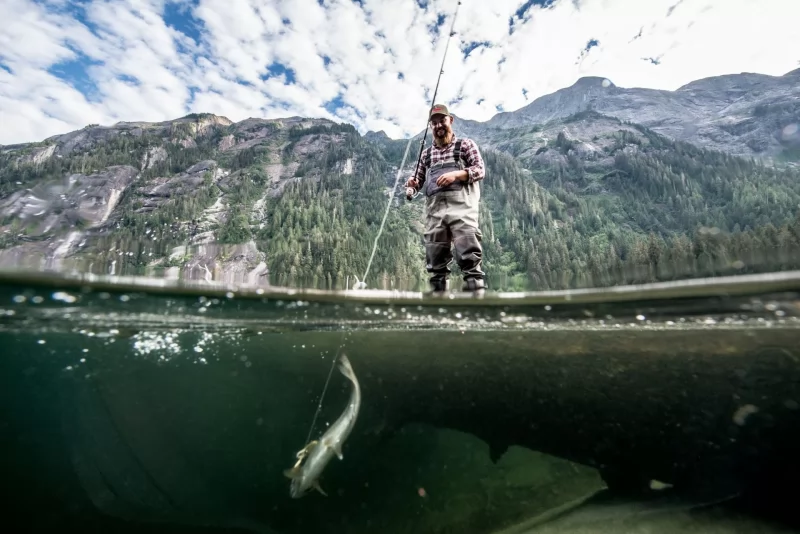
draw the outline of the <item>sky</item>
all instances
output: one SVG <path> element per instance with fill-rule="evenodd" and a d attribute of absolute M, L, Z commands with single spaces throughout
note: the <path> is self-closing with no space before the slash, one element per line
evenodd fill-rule
<path fill-rule="evenodd" d="M 674 90 L 696 78 L 749 71 L 778 76 L 800 67 L 800 0 L 460 0 L 292 0 L 1 0 L 0 17 L 0 145 L 36 141 L 94 124 L 110 125 L 119 121 L 161 121 L 201 112 L 218 114 L 237 122 L 246 118 L 313 117 L 351 123 L 363 133 L 382 130 L 395 139 L 422 131 L 447 45 L 447 53 L 437 97 L 457 116 L 484 122 L 500 111 L 518 110 L 538 97 L 571 85 L 582 76 L 603 76 L 619 86 Z M 455 28 L 448 47 L 448 37 L 455 14 Z"/>

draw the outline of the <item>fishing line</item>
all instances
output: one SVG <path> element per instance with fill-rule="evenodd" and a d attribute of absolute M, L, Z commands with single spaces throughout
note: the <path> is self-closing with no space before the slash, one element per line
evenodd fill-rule
<path fill-rule="evenodd" d="M 331 379 L 334 368 L 344 345 L 345 332 L 343 332 L 341 341 L 332 361 L 327 378 L 325 382 L 323 390 L 309 430 L 308 435 L 305 441 L 306 445 L 311 442 L 310 441 L 314 426 L 322 407 L 322 403 Z"/>
<path fill-rule="evenodd" d="M 395 182 L 388 200 L 386 208 L 379 230 L 373 243 L 372 251 L 362 280 L 357 282 L 357 286 L 366 287 L 365 281 L 369 273 L 376 250 L 378 241 L 381 237 L 396 189 L 412 142 L 413 137 L 408 142 L 399 168 L 396 175 Z M 317 406 L 305 443 L 309 443 L 314 427 L 322 408 L 322 403 L 332 377 L 334 367 L 344 346 L 345 331 L 343 332 L 340 344 L 334 357 Z M 461 1 L 459 0 L 456 7 L 447 40 L 437 81 L 429 110 L 433 107 L 435 103 L 449 46 L 450 40 L 454 34 L 454 27 Z M 420 145 L 416 167 L 418 169 L 427 135 L 428 127 L 426 118 L 425 130 Z M 298 453 L 298 464 L 302 459 L 305 448 Z"/>
<path fill-rule="evenodd" d="M 409 139 L 400 167 L 398 169 L 394 185 L 390 194 L 380 227 L 374 241 L 371 254 L 365 271 L 362 280 L 357 282 L 357 286 L 366 287 L 366 281 L 376 250 L 378 241 L 382 234 L 384 227 L 399 180 L 413 139 Z M 432 108 L 435 103 L 442 75 L 444 71 L 444 66 L 449 46 L 450 40 L 454 34 L 454 27 L 461 1 L 459 0 L 454 13 L 449 34 L 447 40 L 437 81 L 429 110 Z M 427 118 L 423 137 L 421 141 L 415 171 L 418 170 L 422 154 L 428 131 Z"/>

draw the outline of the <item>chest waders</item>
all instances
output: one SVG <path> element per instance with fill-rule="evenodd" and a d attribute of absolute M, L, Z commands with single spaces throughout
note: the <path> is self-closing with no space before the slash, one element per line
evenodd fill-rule
<path fill-rule="evenodd" d="M 481 268 L 482 259 L 481 232 L 479 228 L 479 211 L 480 189 L 478 182 L 470 185 L 458 180 L 443 189 L 435 183 L 441 175 L 454 170 L 463 170 L 465 166 L 461 158 L 461 140 L 457 140 L 454 149 L 453 160 L 445 161 L 430 166 L 432 148 L 428 148 L 425 153 L 425 162 L 428 169 L 426 174 L 424 188 L 426 199 L 425 203 L 426 219 L 424 234 L 426 254 L 426 269 L 430 276 L 429 281 L 433 292 L 443 292 L 449 289 L 448 278 L 453 257 L 451 246 L 455 249 L 455 260 L 462 272 L 464 283 L 462 290 L 473 291 L 485 288 L 485 274 Z"/>

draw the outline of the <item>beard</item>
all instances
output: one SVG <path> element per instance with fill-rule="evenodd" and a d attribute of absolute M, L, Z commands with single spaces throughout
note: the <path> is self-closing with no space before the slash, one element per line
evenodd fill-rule
<path fill-rule="evenodd" d="M 450 125 L 438 125 L 433 131 L 434 136 L 434 140 L 440 145 L 446 144 L 452 139 L 453 133 Z"/>

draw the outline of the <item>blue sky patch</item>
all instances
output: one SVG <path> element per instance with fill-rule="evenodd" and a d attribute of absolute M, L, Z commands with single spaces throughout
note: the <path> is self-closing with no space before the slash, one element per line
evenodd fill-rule
<path fill-rule="evenodd" d="M 471 52 L 480 47 L 491 47 L 491 43 L 489 41 L 477 42 L 473 41 L 473 42 L 468 43 L 461 46 L 461 50 L 464 58 L 467 58 Z"/>
<path fill-rule="evenodd" d="M 173 28 L 194 40 L 195 42 L 200 43 L 202 39 L 203 23 L 193 16 L 193 11 L 198 4 L 200 0 L 190 0 L 188 4 L 183 2 L 179 3 L 168 2 L 165 6 L 163 15 L 163 19 L 166 25 Z"/>
<path fill-rule="evenodd" d="M 514 15 L 509 18 L 509 35 L 513 34 L 514 28 L 517 21 L 523 21 L 529 10 L 535 6 L 538 6 L 545 9 L 552 7 L 557 0 L 527 0 L 517 9 Z"/>
<path fill-rule="evenodd" d="M 295 74 L 293 69 L 289 68 L 282 64 L 277 62 L 275 62 L 268 66 L 268 73 L 266 76 L 262 76 L 261 79 L 264 80 L 268 79 L 272 77 L 278 77 L 285 74 L 287 84 L 291 84 L 295 83 L 296 79 Z"/>
<path fill-rule="evenodd" d="M 543 8 L 548 8 L 552 6 L 557 0 L 527 0 L 519 7 L 515 13 L 515 16 L 519 19 L 523 19 L 528 11 L 535 6 L 539 6 Z"/>
<path fill-rule="evenodd" d="M 97 86 L 88 73 L 88 70 L 91 66 L 103 64 L 100 62 L 92 60 L 84 54 L 78 53 L 76 59 L 59 62 L 46 69 L 48 73 L 60 79 L 80 92 L 90 101 L 97 92 Z"/>
<path fill-rule="evenodd" d="M 596 39 L 593 38 L 588 41 L 586 46 L 580 53 L 575 63 L 576 65 L 580 63 L 590 51 L 593 48 L 599 46 L 600 42 Z"/>
<path fill-rule="evenodd" d="M 138 86 L 140 85 L 140 81 L 135 77 L 123 74 L 118 76 L 117 75 L 117 79 L 126 83 L 127 84 Z"/>
<path fill-rule="evenodd" d="M 0 69 L 1 69 L 9 73 L 9 74 L 13 74 L 13 72 L 11 68 L 1 62 L 0 63 Z"/>
<path fill-rule="evenodd" d="M 330 113 L 335 115 L 337 111 L 346 105 L 343 99 L 341 93 L 333 99 L 325 103 L 323 107 Z"/>

